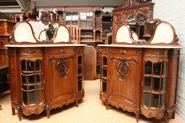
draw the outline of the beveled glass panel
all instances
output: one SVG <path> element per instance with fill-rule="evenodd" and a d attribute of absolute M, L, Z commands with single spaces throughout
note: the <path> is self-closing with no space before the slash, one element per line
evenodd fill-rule
<path fill-rule="evenodd" d="M 103 65 L 107 65 L 107 58 L 105 57 L 103 57 Z"/>
<path fill-rule="evenodd" d="M 165 98 L 164 94 L 161 94 L 160 97 L 160 108 L 163 108 L 164 106 Z"/>
<path fill-rule="evenodd" d="M 107 86 L 106 82 L 103 81 L 102 91 L 105 92 L 106 92 L 106 84 Z"/>
<path fill-rule="evenodd" d="M 28 86 L 28 90 L 34 90 L 35 88 L 35 86 Z"/>
<path fill-rule="evenodd" d="M 158 108 L 159 100 L 159 95 L 155 94 L 152 94 L 151 105 L 151 107 L 155 107 Z"/>
<path fill-rule="evenodd" d="M 39 74 L 34 75 L 36 76 L 36 82 L 38 83 L 42 82 L 42 76 L 43 75 Z"/>
<path fill-rule="evenodd" d="M 29 75 L 31 76 L 27 76 L 28 82 L 29 83 L 34 83 L 34 75 Z"/>
<path fill-rule="evenodd" d="M 107 77 L 107 69 L 103 69 L 103 77 Z"/>
<path fill-rule="evenodd" d="M 160 61 L 159 63 L 154 63 L 153 68 L 153 74 L 158 75 L 160 75 L 161 65 Z"/>
<path fill-rule="evenodd" d="M 156 91 L 161 90 L 160 85 L 160 78 L 157 78 L 153 77 L 153 84 L 152 89 L 154 90 L 158 90 Z"/>
<path fill-rule="evenodd" d="M 42 84 L 38 84 L 37 83 L 36 88 L 42 88 Z"/>
<path fill-rule="evenodd" d="M 164 91 L 166 90 L 166 78 L 162 78 L 161 81 L 162 79 L 161 86 L 161 90 Z"/>
<path fill-rule="evenodd" d="M 22 84 L 26 84 L 26 76 L 23 76 L 22 74 Z"/>
<path fill-rule="evenodd" d="M 144 105 L 148 107 L 150 106 L 150 93 L 144 93 Z"/>
<path fill-rule="evenodd" d="M 145 77 L 144 88 L 144 90 L 150 90 L 151 88 L 151 77 Z"/>
<path fill-rule="evenodd" d="M 147 61 L 145 65 L 145 74 L 151 74 L 152 72 L 152 62 L 148 61 Z"/>
<path fill-rule="evenodd" d="M 27 70 L 30 71 L 34 71 L 34 62 L 30 61 L 27 61 Z"/>
<path fill-rule="evenodd" d="M 23 60 L 21 62 L 21 67 L 22 71 L 26 71 L 26 62 L 27 61 Z"/>
<path fill-rule="evenodd" d="M 35 99 L 37 104 L 41 103 L 43 98 L 43 91 L 41 90 L 36 90 L 35 93 Z"/>
<path fill-rule="evenodd" d="M 42 70 L 42 64 L 41 60 L 36 60 L 35 63 L 35 69 L 38 70 Z"/>
<path fill-rule="evenodd" d="M 162 75 L 167 75 L 167 62 L 162 62 Z"/>
<path fill-rule="evenodd" d="M 82 56 L 78 56 L 78 64 L 82 64 Z"/>
<path fill-rule="evenodd" d="M 36 96 L 34 92 L 36 91 L 30 91 L 29 93 L 28 91 L 29 104 L 35 104 L 36 103 L 35 96 Z"/>
<path fill-rule="evenodd" d="M 28 101 L 27 93 L 28 92 L 23 91 L 23 102 L 26 106 Z"/>

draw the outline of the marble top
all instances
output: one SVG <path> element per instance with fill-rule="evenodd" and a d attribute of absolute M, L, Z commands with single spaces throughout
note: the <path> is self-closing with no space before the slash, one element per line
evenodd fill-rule
<path fill-rule="evenodd" d="M 180 45 L 168 45 L 170 44 L 166 45 L 159 45 L 145 44 L 100 44 L 97 46 L 104 47 L 116 47 L 131 48 L 152 48 L 167 49 L 180 49 L 183 47 Z"/>
<path fill-rule="evenodd" d="M 81 46 L 88 46 L 85 44 L 8 44 L 4 46 L 9 47 L 63 47 L 76 46 L 74 47 L 78 46 L 76 47 Z"/>

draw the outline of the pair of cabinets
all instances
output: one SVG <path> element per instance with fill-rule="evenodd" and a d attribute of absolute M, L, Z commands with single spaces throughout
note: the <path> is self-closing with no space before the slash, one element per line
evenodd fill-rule
<path fill-rule="evenodd" d="M 78 101 L 84 97 L 84 91 L 83 80 L 84 82 L 83 73 L 83 46 L 77 46 L 45 47 L 44 46 L 38 47 L 28 47 L 24 46 L 18 47 L 14 46 L 9 48 L 9 61 L 10 65 L 9 69 L 10 79 L 11 89 L 10 87 L 11 95 L 12 112 L 13 116 L 15 113 L 15 109 L 18 110 L 18 116 L 21 121 L 22 114 L 28 115 L 35 114 L 39 114 L 45 110 L 48 118 L 50 115 L 50 110 L 53 109 L 58 108 L 71 103 L 76 102 L 76 106 L 78 106 Z"/>
<path fill-rule="evenodd" d="M 178 73 L 179 49 L 163 48 L 143 48 L 123 47 L 101 46 L 101 75 L 100 84 L 101 82 L 100 99 L 106 103 L 106 107 L 108 110 L 108 105 L 111 104 L 117 108 L 121 108 L 124 110 L 135 113 L 137 122 L 141 113 L 142 114 L 149 118 L 156 117 L 154 118 L 160 119 L 165 118 L 165 121 L 175 117 L 175 112 L 176 96 Z"/>

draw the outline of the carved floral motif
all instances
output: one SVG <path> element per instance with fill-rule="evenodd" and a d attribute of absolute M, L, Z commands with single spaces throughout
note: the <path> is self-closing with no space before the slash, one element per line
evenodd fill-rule
<path fill-rule="evenodd" d="M 68 73 L 68 64 L 65 57 L 61 57 L 60 59 L 61 60 L 57 62 L 57 68 L 63 78 L 65 78 L 67 73 Z"/>
<path fill-rule="evenodd" d="M 128 63 L 127 63 L 125 58 L 120 58 L 120 60 L 117 65 L 117 72 L 119 75 L 120 79 L 122 79 L 126 76 L 124 75 L 127 74 L 129 70 L 129 66 Z"/>

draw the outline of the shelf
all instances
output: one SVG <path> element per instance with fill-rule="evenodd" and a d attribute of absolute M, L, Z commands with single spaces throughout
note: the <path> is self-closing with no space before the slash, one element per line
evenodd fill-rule
<path fill-rule="evenodd" d="M 158 91 L 154 90 L 156 91 L 152 90 L 153 91 L 149 90 L 147 91 L 145 90 L 142 92 L 146 93 L 150 93 L 159 95 L 164 94 L 167 92 L 165 91 Z"/>
<path fill-rule="evenodd" d="M 93 36 L 91 35 L 81 35 L 81 38 L 93 38 Z"/>

